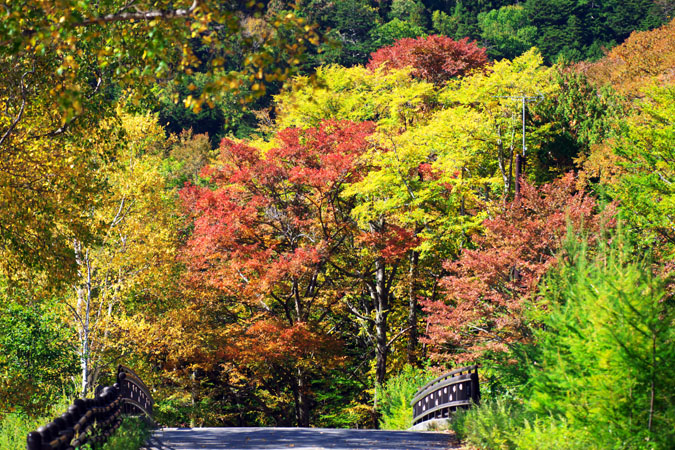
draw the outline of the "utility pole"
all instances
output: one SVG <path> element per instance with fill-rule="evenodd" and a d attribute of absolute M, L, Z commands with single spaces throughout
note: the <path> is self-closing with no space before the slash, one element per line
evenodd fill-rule
<path fill-rule="evenodd" d="M 522 109 L 522 151 L 520 154 L 516 154 L 515 169 L 515 199 L 516 201 L 520 200 L 521 177 L 522 173 L 522 166 L 526 153 L 527 148 L 526 145 L 526 104 L 533 102 L 539 103 L 543 98 L 543 94 L 539 94 L 536 96 L 529 96 L 522 94 L 523 95 L 511 96 L 494 96 L 497 98 L 507 98 L 521 101 Z"/>

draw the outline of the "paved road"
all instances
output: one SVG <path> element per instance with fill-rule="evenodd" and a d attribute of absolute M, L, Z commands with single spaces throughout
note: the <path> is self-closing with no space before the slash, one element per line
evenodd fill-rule
<path fill-rule="evenodd" d="M 355 450 L 444 450 L 456 448 L 452 435 L 444 433 L 373 430 L 297 428 L 164 428 L 154 432 L 145 450 L 220 450 L 224 449 L 237 450 Z"/>

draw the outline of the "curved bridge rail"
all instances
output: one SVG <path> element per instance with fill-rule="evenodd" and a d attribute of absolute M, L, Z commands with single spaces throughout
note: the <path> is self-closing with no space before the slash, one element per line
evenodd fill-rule
<path fill-rule="evenodd" d="M 147 387 L 133 371 L 120 365 L 117 371 L 117 382 L 110 386 L 96 388 L 94 399 L 79 399 L 74 401 L 67 411 L 47 424 L 28 434 L 27 439 L 27 450 L 72 450 L 87 443 L 95 444 L 105 442 L 121 424 L 123 415 L 132 415 L 143 414 L 152 420 L 152 412 L 153 400 Z"/>
<path fill-rule="evenodd" d="M 460 408 L 468 408 L 471 404 L 480 402 L 480 395 L 477 365 L 457 369 L 447 373 L 429 382 L 419 390 L 411 402 L 413 409 L 413 425 L 432 419 L 449 418 L 451 413 Z"/>

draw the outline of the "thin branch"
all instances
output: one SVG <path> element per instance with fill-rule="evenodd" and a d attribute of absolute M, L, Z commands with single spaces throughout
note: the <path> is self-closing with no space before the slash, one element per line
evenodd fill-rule
<path fill-rule="evenodd" d="M 402 182 L 405 186 L 408 193 L 413 200 L 416 198 L 414 193 L 407 181 L 401 170 L 401 161 L 397 151 L 396 144 L 390 136 L 390 141 L 392 146 L 392 150 L 398 163 L 396 169 L 400 177 Z"/>
<path fill-rule="evenodd" d="M 386 348 L 390 348 L 391 345 L 401 336 L 412 328 L 412 326 L 409 326 L 401 330 L 387 342 L 386 347 Z"/>
<path fill-rule="evenodd" d="M 22 99 L 20 108 L 18 113 L 8 128 L 5 132 L 0 139 L 0 147 L 22 119 L 25 108 L 27 102 L 26 97 L 26 91 L 25 80 L 26 76 L 30 74 L 34 74 L 35 68 L 33 67 L 31 71 L 26 72 L 22 75 L 20 80 L 21 94 Z"/>
<path fill-rule="evenodd" d="M 73 24 L 75 28 L 98 24 L 137 20 L 140 21 L 148 21 L 160 19 L 185 18 L 189 17 L 200 7 L 200 0 L 194 0 L 191 6 L 187 9 L 163 10 L 127 12 L 128 5 L 115 13 L 93 18 L 86 19 L 81 22 Z"/>
<path fill-rule="evenodd" d="M 375 323 L 375 319 L 362 315 L 358 310 L 358 309 L 353 306 L 350 302 L 346 301 L 346 304 L 351 313 L 353 314 L 360 319 L 368 322 Z"/>
<path fill-rule="evenodd" d="M 66 305 L 71 311 L 80 324 L 84 327 L 84 323 L 80 315 L 73 306 L 68 303 L 66 303 Z"/>

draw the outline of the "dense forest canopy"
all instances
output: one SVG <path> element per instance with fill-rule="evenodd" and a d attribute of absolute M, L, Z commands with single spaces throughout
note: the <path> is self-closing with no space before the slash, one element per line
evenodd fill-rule
<path fill-rule="evenodd" d="M 675 435 L 675 312 L 673 290 L 675 179 L 675 2 L 668 0 L 383 1 L 303 0 L 293 2 L 118 0 L 37 2 L 6 2 L 0 13 L 0 152 L 0 440 L 11 421 L 40 418 L 63 396 L 89 396 L 122 360 L 153 386 L 158 420 L 166 425 L 378 427 L 406 427 L 413 390 L 440 371 L 468 363 L 481 364 L 484 404 L 456 420 L 456 432 L 478 448 L 671 448 Z"/>

